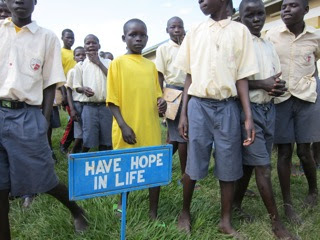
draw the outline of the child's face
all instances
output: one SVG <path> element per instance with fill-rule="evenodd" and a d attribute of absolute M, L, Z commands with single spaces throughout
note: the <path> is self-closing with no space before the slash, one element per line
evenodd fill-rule
<path fill-rule="evenodd" d="M 11 13 L 13 18 L 22 19 L 26 19 L 31 18 L 31 16 L 34 10 L 34 6 L 36 5 L 37 1 L 35 0 L 22 0 L 24 1 L 18 0 L 6 0 L 6 3 L 8 8 Z"/>
<path fill-rule="evenodd" d="M 8 8 L 6 4 L 5 3 L 1 3 L 0 1 L 0 20 L 4 19 L 11 16 L 11 13 Z"/>
<path fill-rule="evenodd" d="M 170 39 L 178 44 L 182 44 L 181 43 L 183 39 L 185 34 L 184 25 L 180 18 L 174 18 L 173 19 L 169 21 L 168 25 L 166 30 L 170 37 Z"/>
<path fill-rule="evenodd" d="M 265 9 L 263 4 L 260 0 L 255 2 L 249 2 L 241 9 L 240 14 L 240 18 L 242 23 L 250 30 L 251 34 L 252 34 L 259 37 L 262 29 L 264 25 L 266 17 Z"/>
<path fill-rule="evenodd" d="M 128 54 L 141 54 L 142 51 L 145 47 L 147 43 L 148 39 L 147 30 L 144 24 L 133 22 L 127 27 L 127 30 L 124 36 L 122 37 L 124 42 L 126 43 L 128 51 Z"/>
<path fill-rule="evenodd" d="M 303 22 L 304 15 L 308 13 L 309 9 L 309 6 L 305 7 L 301 0 L 284 0 L 281 7 L 281 17 L 286 26 L 290 26 Z"/>
<path fill-rule="evenodd" d="M 62 35 L 62 40 L 64 44 L 65 47 L 69 49 L 73 46 L 75 40 L 74 38 L 74 34 L 71 32 L 65 32 L 63 36 Z"/>
<path fill-rule="evenodd" d="M 86 57 L 86 54 L 84 49 L 80 48 L 80 49 L 75 50 L 74 55 L 74 59 L 77 63 L 81 61 L 84 61 Z"/>
<path fill-rule="evenodd" d="M 110 53 L 105 53 L 105 59 L 108 59 L 112 61 L 114 58 L 114 56 Z"/>
<path fill-rule="evenodd" d="M 221 8 L 223 5 L 221 0 L 198 0 L 198 2 L 200 6 L 200 8 L 204 15 L 215 15 L 215 13 L 219 12 Z"/>
<path fill-rule="evenodd" d="M 85 52 L 98 52 L 99 48 L 100 50 L 100 45 L 97 39 L 95 38 L 97 37 L 92 36 L 88 36 L 85 38 L 84 45 Z"/>

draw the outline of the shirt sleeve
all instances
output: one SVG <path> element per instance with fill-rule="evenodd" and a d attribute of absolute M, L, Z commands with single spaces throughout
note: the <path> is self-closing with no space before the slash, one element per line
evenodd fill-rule
<path fill-rule="evenodd" d="M 259 72 L 259 69 L 257 63 L 254 47 L 251 33 L 249 31 L 246 27 L 243 26 L 243 29 L 242 40 L 238 41 L 238 39 L 236 39 L 237 44 L 240 43 L 237 50 L 238 54 L 237 59 L 236 57 L 237 71 L 238 71 L 236 80 L 240 80 L 244 78 L 246 78 Z"/>
<path fill-rule="evenodd" d="M 119 97 L 120 85 L 121 79 L 119 79 L 120 73 L 119 75 L 119 70 L 117 60 L 113 60 L 110 65 L 108 70 L 107 83 L 107 97 L 106 101 L 107 105 L 110 103 L 112 103 L 117 106 L 121 105 L 120 104 Z"/>
<path fill-rule="evenodd" d="M 186 73 L 191 74 L 190 59 L 190 42 L 191 36 L 190 38 L 191 32 L 190 30 L 186 35 L 181 45 L 175 60 L 174 62 L 174 66 L 179 69 Z"/>
<path fill-rule="evenodd" d="M 65 86 L 71 88 L 69 89 L 73 89 L 73 85 L 74 71 L 76 70 L 72 69 L 70 70 L 69 71 L 67 75 L 67 82 Z"/>
<path fill-rule="evenodd" d="M 154 69 L 154 75 L 156 90 L 156 97 L 157 99 L 161 97 L 162 97 L 162 91 L 159 83 L 157 70 L 155 66 Z"/>
<path fill-rule="evenodd" d="M 83 83 L 82 70 L 81 63 L 78 63 L 74 68 L 73 84 L 72 88 L 74 89 L 78 88 L 83 87 Z"/>
<path fill-rule="evenodd" d="M 59 41 L 59 40 L 52 32 L 52 35 L 48 36 L 46 43 L 46 49 L 47 49 L 45 54 L 43 68 L 43 89 L 44 89 L 54 84 L 57 84 L 57 87 L 62 86 L 66 81 L 62 65 L 61 54 L 61 49 Z"/>
<path fill-rule="evenodd" d="M 158 71 L 162 73 L 164 76 L 166 67 L 165 65 L 164 56 L 163 46 L 160 46 L 156 51 L 156 56 L 155 63 L 157 70 Z"/>

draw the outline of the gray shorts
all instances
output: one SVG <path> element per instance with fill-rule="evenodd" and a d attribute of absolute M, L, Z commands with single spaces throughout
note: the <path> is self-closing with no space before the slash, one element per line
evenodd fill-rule
<path fill-rule="evenodd" d="M 193 97 L 189 100 L 188 107 L 189 139 L 186 172 L 192 180 L 198 180 L 203 178 L 208 174 L 208 170 L 213 142 L 215 146 L 214 159 L 215 157 L 215 168 L 214 173 L 219 180 L 228 182 L 237 180 L 241 178 L 243 174 L 242 166 L 241 147 L 242 146 L 241 139 L 240 110 L 237 101 L 230 99 L 222 101 Z"/>
<path fill-rule="evenodd" d="M 179 133 L 178 127 L 180 118 L 181 108 L 181 104 L 178 111 L 178 112 L 176 116 L 175 120 L 173 120 L 167 119 L 168 130 L 169 136 L 169 140 L 175 142 L 184 143 L 188 142 L 182 138 Z"/>
<path fill-rule="evenodd" d="M 318 80 L 317 85 L 318 96 L 315 103 L 304 101 L 293 96 L 287 100 L 283 102 L 276 105 L 276 121 L 274 142 L 275 144 L 302 143 L 306 143 L 319 142 L 320 140 L 320 99 L 320 85 Z"/>
<path fill-rule="evenodd" d="M 81 117 L 82 117 L 83 129 L 83 146 L 89 148 L 97 147 L 101 145 L 108 146 L 112 146 L 111 134 L 112 126 L 112 116 L 111 112 L 108 107 L 104 104 L 98 106 L 96 105 L 84 105 Z"/>
<path fill-rule="evenodd" d="M 59 113 L 59 109 L 58 106 L 53 106 L 50 118 L 50 127 L 53 128 L 57 128 L 61 127 L 60 117 Z"/>
<path fill-rule="evenodd" d="M 270 102 L 265 104 L 259 104 L 251 103 L 251 108 L 256 134 L 254 143 L 247 147 L 242 147 L 243 151 L 243 164 L 251 166 L 261 166 L 270 165 L 271 161 L 271 156 L 274 133 L 275 123 L 275 108 L 274 104 Z M 242 111 L 241 115 L 242 127 L 242 140 L 246 139 L 246 132 L 244 126 L 244 114 Z"/>
<path fill-rule="evenodd" d="M 74 138 L 77 139 L 81 139 L 83 138 L 82 123 L 82 119 L 81 116 L 79 121 L 74 121 Z M 78 114 L 78 116 L 80 116 L 82 115 L 83 105 L 78 101 L 74 101 L 74 107 Z"/>
<path fill-rule="evenodd" d="M 47 134 L 48 126 L 47 122 L 40 109 L 36 107 L 28 107 L 15 110 L 0 107 L 0 190 L 10 190 L 13 196 L 17 196 L 40 193 L 46 192 L 50 190 L 58 184 L 58 179 L 54 170 L 54 162 L 48 142 Z"/>

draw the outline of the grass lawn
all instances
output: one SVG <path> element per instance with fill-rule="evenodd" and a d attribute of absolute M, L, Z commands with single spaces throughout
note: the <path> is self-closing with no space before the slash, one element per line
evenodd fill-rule
<path fill-rule="evenodd" d="M 127 239 L 158 239 L 172 240 L 185 239 L 201 240 L 210 239 L 230 239 L 217 231 L 217 225 L 219 221 L 220 209 L 220 198 L 218 181 L 213 176 L 213 165 L 211 165 L 209 176 L 200 182 L 201 188 L 194 193 L 192 205 L 192 234 L 189 236 L 179 232 L 176 226 L 178 214 L 182 206 L 182 187 L 178 183 L 180 176 L 179 158 L 175 154 L 173 162 L 173 178 L 171 184 L 162 188 L 157 221 L 151 221 L 148 217 L 148 191 L 144 190 L 131 193 L 129 199 L 127 217 Z M 99 240 L 120 239 L 120 219 L 116 217 L 112 210 L 112 205 L 118 202 L 118 196 L 101 197 L 77 202 L 86 210 L 91 228 L 83 235 L 76 235 L 74 231 L 71 216 L 68 210 L 50 196 L 44 194 L 36 197 L 29 209 L 23 209 L 20 198 L 11 201 L 10 223 L 12 239 L 27 240 L 44 240 L 55 239 L 59 240 L 70 239 L 90 239 Z M 285 220 L 282 205 L 282 199 L 275 164 L 275 156 L 273 156 L 273 165 L 272 178 L 275 195 L 281 217 L 291 232 L 307 240 L 320 239 L 320 208 L 310 209 L 303 208 L 302 202 L 307 192 L 307 183 L 305 177 L 292 177 L 292 195 L 296 209 L 305 222 L 300 226 L 291 224 Z M 242 232 L 250 239 L 268 240 L 274 239 L 266 210 L 260 198 L 245 197 L 243 206 L 245 210 L 257 218 L 253 223 L 247 223 L 235 218 L 233 222 L 235 228 Z M 67 158 L 59 152 L 59 140 L 63 133 L 63 128 L 53 130 L 53 141 L 55 152 L 59 160 L 56 166 L 56 171 L 61 181 L 67 184 L 67 177 L 68 171 Z M 254 177 L 250 183 L 250 189 L 258 193 Z M 67 115 L 61 111 L 63 127 L 67 121 Z M 294 162 L 298 161 L 295 154 Z"/>

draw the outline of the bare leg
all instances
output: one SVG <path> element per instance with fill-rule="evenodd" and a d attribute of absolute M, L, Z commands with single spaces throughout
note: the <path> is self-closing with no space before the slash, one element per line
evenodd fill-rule
<path fill-rule="evenodd" d="M 112 146 L 100 145 L 99 146 L 99 151 L 103 151 L 112 150 Z"/>
<path fill-rule="evenodd" d="M 71 149 L 70 153 L 77 153 L 81 152 L 82 144 L 83 140 L 82 142 L 82 139 L 75 139 L 73 148 Z"/>
<path fill-rule="evenodd" d="M 293 146 L 289 143 L 290 144 L 278 144 L 278 158 L 277 167 L 279 180 L 282 193 L 285 212 L 285 213 L 289 220 L 297 224 L 301 224 L 303 222 L 302 221 L 295 211 L 292 204 L 290 186 L 291 164 L 291 159 L 293 150 Z"/>
<path fill-rule="evenodd" d="M 151 219 L 155 219 L 157 218 L 157 214 L 159 199 L 160 191 L 160 187 L 156 187 L 152 188 L 149 188 L 149 215 Z"/>
<path fill-rule="evenodd" d="M 11 240 L 10 234 L 9 215 L 8 217 L 9 211 L 9 200 L 8 198 L 9 194 L 9 190 L 0 190 L 0 232 L 0 240 Z"/>
<path fill-rule="evenodd" d="M 178 218 L 178 228 L 181 230 L 185 231 L 186 233 L 190 233 L 191 231 L 191 217 L 190 208 L 193 194 L 195 185 L 196 184 L 196 180 L 191 180 L 189 175 L 188 174 L 184 174 L 183 179 L 183 208 Z"/>
<path fill-rule="evenodd" d="M 320 166 L 320 142 L 316 142 L 312 144 L 312 148 L 313 156 L 317 166 Z"/>
<path fill-rule="evenodd" d="M 184 175 L 186 166 L 187 158 L 187 143 L 178 143 L 178 150 L 180 162 L 181 170 L 182 177 Z"/>
<path fill-rule="evenodd" d="M 303 166 L 304 171 L 308 182 L 309 190 L 308 195 L 305 201 L 305 203 L 314 208 L 317 204 L 317 197 L 318 193 L 317 184 L 317 179 L 316 164 L 311 154 L 310 146 L 309 142 L 304 144 L 297 144 L 297 154 Z"/>
<path fill-rule="evenodd" d="M 76 233 L 77 232 L 82 232 L 86 230 L 88 226 L 88 223 L 85 217 L 85 215 L 84 210 L 77 205 L 75 201 L 70 201 L 68 197 L 68 190 L 66 186 L 60 183 L 57 186 L 47 192 L 50 195 L 54 197 L 69 209 L 74 219 L 74 224 Z"/>
<path fill-rule="evenodd" d="M 86 153 L 84 152 L 89 152 L 90 148 L 82 146 L 82 151 L 80 152 Z"/>

